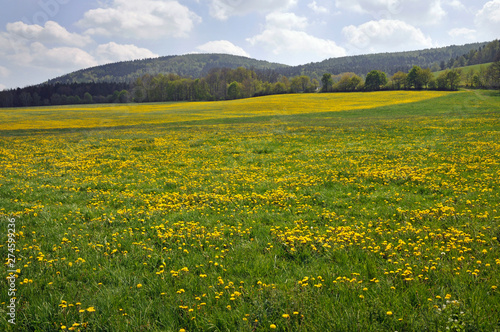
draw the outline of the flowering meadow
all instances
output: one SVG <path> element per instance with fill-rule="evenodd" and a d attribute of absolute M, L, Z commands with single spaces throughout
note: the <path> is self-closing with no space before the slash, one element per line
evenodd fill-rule
<path fill-rule="evenodd" d="M 374 93 L 280 95 L 225 102 L 78 106 L 0 110 L 0 253 L 5 264 L 4 277 L 12 268 L 8 253 L 15 255 L 15 325 L 9 322 L 9 281 L 0 285 L 0 331 L 490 331 L 500 329 L 500 94 L 485 91 L 435 92 L 395 91 Z M 15 250 L 9 250 L 8 221 L 15 220 Z"/>

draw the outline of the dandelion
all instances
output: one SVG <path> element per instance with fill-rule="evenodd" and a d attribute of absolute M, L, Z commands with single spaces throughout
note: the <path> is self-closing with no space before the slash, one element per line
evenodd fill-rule
<path fill-rule="evenodd" d="M 387 311 L 387 313 L 385 313 L 389 316 L 392 316 L 393 315 L 392 311 Z"/>
<path fill-rule="evenodd" d="M 143 285 L 139 283 L 138 285 L 137 283 L 137 288 L 141 288 Z"/>
<path fill-rule="evenodd" d="M 278 327 L 274 324 L 271 324 L 270 327 L 271 329 L 275 329 Z"/>

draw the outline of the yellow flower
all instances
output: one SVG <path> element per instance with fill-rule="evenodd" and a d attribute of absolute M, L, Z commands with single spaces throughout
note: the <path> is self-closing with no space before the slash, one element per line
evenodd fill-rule
<path fill-rule="evenodd" d="M 285 318 L 289 318 L 290 317 L 289 314 L 283 314 L 282 317 Z"/>
<path fill-rule="evenodd" d="M 277 328 L 275 324 L 271 324 L 270 327 L 272 329 L 276 329 Z"/>
<path fill-rule="evenodd" d="M 90 307 L 86 309 L 88 310 L 86 311 L 91 312 L 95 312 L 96 311 L 94 307 Z"/>
<path fill-rule="evenodd" d="M 64 326 L 61 326 L 61 329 L 64 330 L 66 329 L 66 326 L 62 325 Z"/>
<path fill-rule="evenodd" d="M 389 316 L 393 315 L 392 311 L 388 311 L 387 314 Z"/>
<path fill-rule="evenodd" d="M 142 286 L 142 284 L 137 284 L 137 288 L 141 288 Z"/>

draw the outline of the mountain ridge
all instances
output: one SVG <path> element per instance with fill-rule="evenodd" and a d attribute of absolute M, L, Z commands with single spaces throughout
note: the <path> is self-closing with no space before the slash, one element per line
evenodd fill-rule
<path fill-rule="evenodd" d="M 471 51 L 476 50 L 488 44 L 490 42 L 481 42 L 461 45 L 456 45 L 412 51 L 378 53 L 331 58 L 318 62 L 313 62 L 303 65 L 293 66 L 235 55 L 214 53 L 210 54 L 197 54 L 171 55 L 154 58 L 117 62 L 79 70 L 47 81 L 48 84 L 89 83 L 130 83 L 146 74 L 155 75 L 172 73 L 183 77 L 200 78 L 204 76 L 213 68 L 232 68 L 243 67 L 256 70 L 271 70 L 289 77 L 301 75 L 307 75 L 318 80 L 324 73 L 339 74 L 345 72 L 352 72 L 358 75 L 363 76 L 373 69 L 380 70 L 390 75 L 398 71 L 406 72 L 415 65 L 426 68 L 463 55 Z"/>
<path fill-rule="evenodd" d="M 171 55 L 154 58 L 116 62 L 79 70 L 47 81 L 48 84 L 65 83 L 86 83 L 93 82 L 97 83 L 112 82 L 129 83 L 145 74 L 156 75 L 161 73 L 166 74 L 170 73 L 185 77 L 199 78 L 205 75 L 213 68 L 228 68 L 235 69 L 239 67 L 252 68 L 259 70 L 264 70 L 269 69 L 274 70 L 280 68 L 289 67 L 287 65 L 241 56 L 226 54 L 213 53 L 209 54 L 195 54 Z M 112 73 L 115 77 L 113 80 L 107 73 Z"/>

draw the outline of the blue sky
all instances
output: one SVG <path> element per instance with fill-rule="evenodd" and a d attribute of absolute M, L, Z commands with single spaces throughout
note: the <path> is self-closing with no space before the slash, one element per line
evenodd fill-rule
<path fill-rule="evenodd" d="M 0 89 L 20 87 L 37 84 L 72 71 L 111 62 L 189 53 L 228 53 L 292 65 L 303 64 L 340 56 L 421 49 L 500 39 L 500 0 L 294 0 L 88 0 L 26 0 L 22 1 L 0 0 L 2 11 L 0 15 Z"/>

